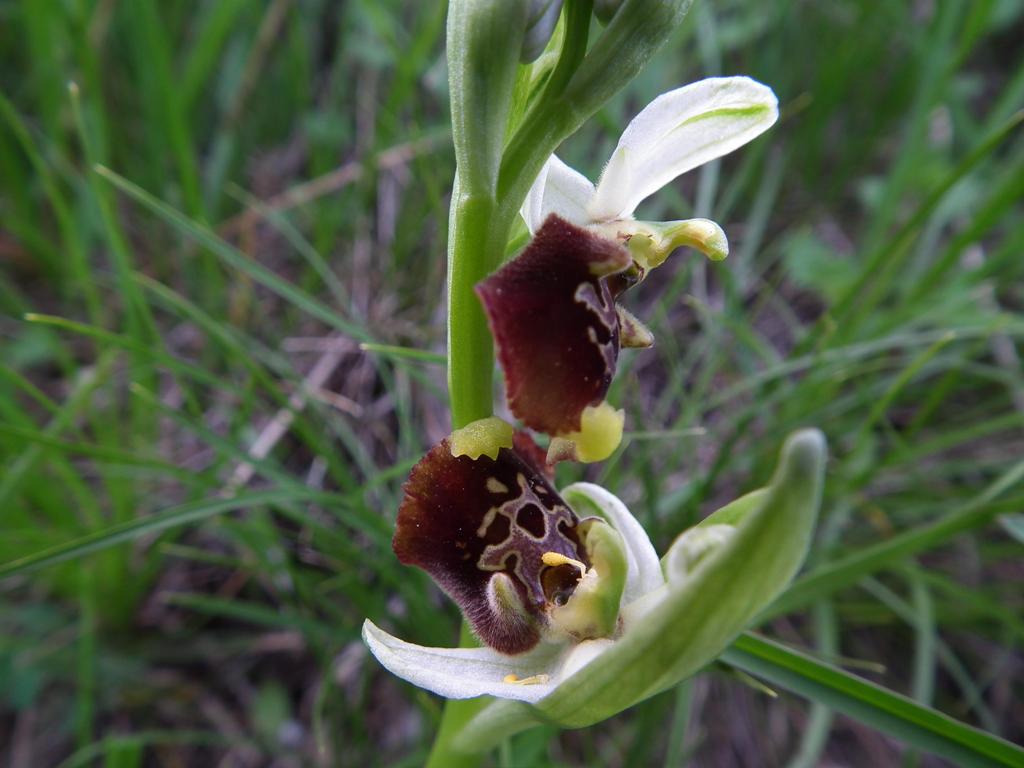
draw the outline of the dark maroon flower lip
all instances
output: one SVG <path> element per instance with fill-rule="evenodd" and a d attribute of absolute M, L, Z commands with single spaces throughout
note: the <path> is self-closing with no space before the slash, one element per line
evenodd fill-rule
<path fill-rule="evenodd" d="M 448 438 L 433 447 L 413 469 L 405 485 L 392 546 L 401 563 L 422 567 L 459 606 L 476 634 L 486 644 L 505 654 L 526 652 L 540 641 L 550 606 L 562 604 L 575 588 L 580 573 L 571 565 L 548 566 L 543 563 L 543 554 L 553 552 L 589 565 L 577 532 L 579 519 L 558 494 L 536 461 L 544 454 L 539 448 L 528 449 L 519 436 L 515 448 L 501 448 L 496 458 L 452 456 Z"/>
<path fill-rule="evenodd" d="M 608 277 L 628 270 L 634 263 L 629 251 L 620 242 L 597 235 L 551 214 L 522 253 L 475 287 L 485 309 L 496 344 L 498 359 L 505 373 L 508 403 L 512 413 L 530 428 L 556 436 L 580 431 L 583 409 L 603 403 L 616 367 L 620 346 L 621 323 Z"/>

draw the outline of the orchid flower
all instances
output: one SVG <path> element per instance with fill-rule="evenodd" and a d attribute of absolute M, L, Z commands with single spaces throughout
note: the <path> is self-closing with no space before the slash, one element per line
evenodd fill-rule
<path fill-rule="evenodd" d="M 366 620 L 362 637 L 380 663 L 399 677 L 447 698 L 495 697 L 466 724 L 456 739 L 455 748 L 469 753 L 486 750 L 505 737 L 543 721 L 578 728 L 598 722 L 681 681 L 710 663 L 788 584 L 804 560 L 819 506 L 825 447 L 821 432 L 806 429 L 787 439 L 771 484 L 730 503 L 678 537 L 661 560 L 640 524 L 614 495 L 594 484 L 576 483 L 557 494 L 538 459 L 543 454 L 507 429 L 488 454 L 475 450 L 457 456 L 466 437 L 458 432 L 428 453 L 409 478 L 393 544 L 401 560 L 423 567 L 461 607 L 486 648 L 427 648 L 398 639 Z"/>
<path fill-rule="evenodd" d="M 743 145 L 770 127 L 777 118 L 777 101 L 770 88 L 746 77 L 710 78 L 660 95 L 635 117 L 623 134 L 596 186 L 552 154 L 531 188 L 520 212 L 534 239 L 521 254 L 477 286 L 496 344 L 498 357 L 505 373 L 510 410 L 530 428 L 553 435 L 548 459 L 604 460 L 622 439 L 623 414 L 605 401 L 621 347 L 649 347 L 655 339 L 641 321 L 615 302 L 619 295 L 657 266 L 679 245 L 694 247 L 717 261 L 728 254 L 728 242 L 720 227 L 707 218 L 660 223 L 636 221 L 631 215 L 640 202 L 679 175 Z"/>

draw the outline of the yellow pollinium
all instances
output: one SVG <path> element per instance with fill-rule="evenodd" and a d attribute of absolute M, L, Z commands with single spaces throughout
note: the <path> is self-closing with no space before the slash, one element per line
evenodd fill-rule
<path fill-rule="evenodd" d="M 585 575 L 587 571 L 587 566 L 582 562 L 559 553 L 549 551 L 542 554 L 542 562 L 546 565 L 551 566 L 570 565 L 575 567 L 581 572 L 581 577 Z"/>
<path fill-rule="evenodd" d="M 550 681 L 549 675 L 543 674 L 534 675 L 524 678 L 520 678 L 514 674 L 508 674 L 503 678 L 503 682 L 512 684 L 525 685 L 544 684 Z"/>
<path fill-rule="evenodd" d="M 583 462 L 596 462 L 608 458 L 620 444 L 624 426 L 624 411 L 615 408 L 606 401 L 596 406 L 587 406 L 582 412 L 580 430 L 553 438 L 549 450 L 549 458 L 568 458 Z"/>
<path fill-rule="evenodd" d="M 453 457 L 467 456 L 475 461 L 483 454 L 495 461 L 501 448 L 511 448 L 513 444 L 513 427 L 502 419 L 493 416 L 472 422 L 464 427 L 453 432 L 449 439 L 450 450 Z"/>

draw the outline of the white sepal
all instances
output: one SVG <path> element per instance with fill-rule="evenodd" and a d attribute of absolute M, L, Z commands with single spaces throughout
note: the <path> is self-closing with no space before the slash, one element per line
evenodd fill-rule
<path fill-rule="evenodd" d="M 583 517 L 596 514 L 605 519 L 623 538 L 626 548 L 628 563 L 626 581 L 621 604 L 627 604 L 664 584 L 664 579 L 657 554 L 646 532 L 621 500 L 605 489 L 595 484 L 581 482 L 573 484 L 562 490 L 563 498 Z"/>
<path fill-rule="evenodd" d="M 624 132 L 601 178 L 587 211 L 592 221 L 605 221 L 629 217 L 641 201 L 683 173 L 734 150 L 751 140 L 771 126 L 778 118 L 777 99 L 770 88 L 747 77 L 707 78 L 664 94 L 656 98 L 632 120 Z"/>
<path fill-rule="evenodd" d="M 581 226 L 588 225 L 587 206 L 594 194 L 594 186 L 586 177 L 560 160 L 555 154 L 550 156 L 527 195 L 520 212 L 530 232 L 536 232 L 550 213 L 555 213 L 571 223 Z"/>
<path fill-rule="evenodd" d="M 543 644 L 526 654 L 509 656 L 485 647 L 475 648 L 440 648 L 419 646 L 396 638 L 366 619 L 363 625 L 362 636 L 368 648 L 382 665 L 398 677 L 446 698 L 463 699 L 487 695 L 535 703 L 553 690 L 557 682 L 552 676 L 557 658 L 562 648 Z M 548 681 L 525 684 L 504 681 L 509 674 L 519 679 L 535 678 L 539 675 L 548 675 Z"/>

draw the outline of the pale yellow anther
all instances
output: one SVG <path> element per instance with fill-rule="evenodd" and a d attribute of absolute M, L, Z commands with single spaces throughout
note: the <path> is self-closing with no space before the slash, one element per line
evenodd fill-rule
<path fill-rule="evenodd" d="M 525 685 L 542 684 L 549 682 L 551 676 L 544 674 L 540 674 L 531 676 L 524 678 L 520 678 L 514 674 L 508 674 L 503 678 L 503 682 L 511 684 Z"/>
<path fill-rule="evenodd" d="M 465 455 L 475 460 L 484 454 L 495 461 L 501 448 L 511 448 L 513 444 L 513 427 L 502 419 L 494 416 L 472 422 L 464 427 L 453 432 L 448 440 L 453 458 Z"/>
<path fill-rule="evenodd" d="M 588 570 L 586 565 L 582 562 L 568 557 L 559 553 L 549 551 L 542 554 L 542 562 L 546 565 L 550 566 L 571 565 L 579 569 L 582 578 Z"/>

